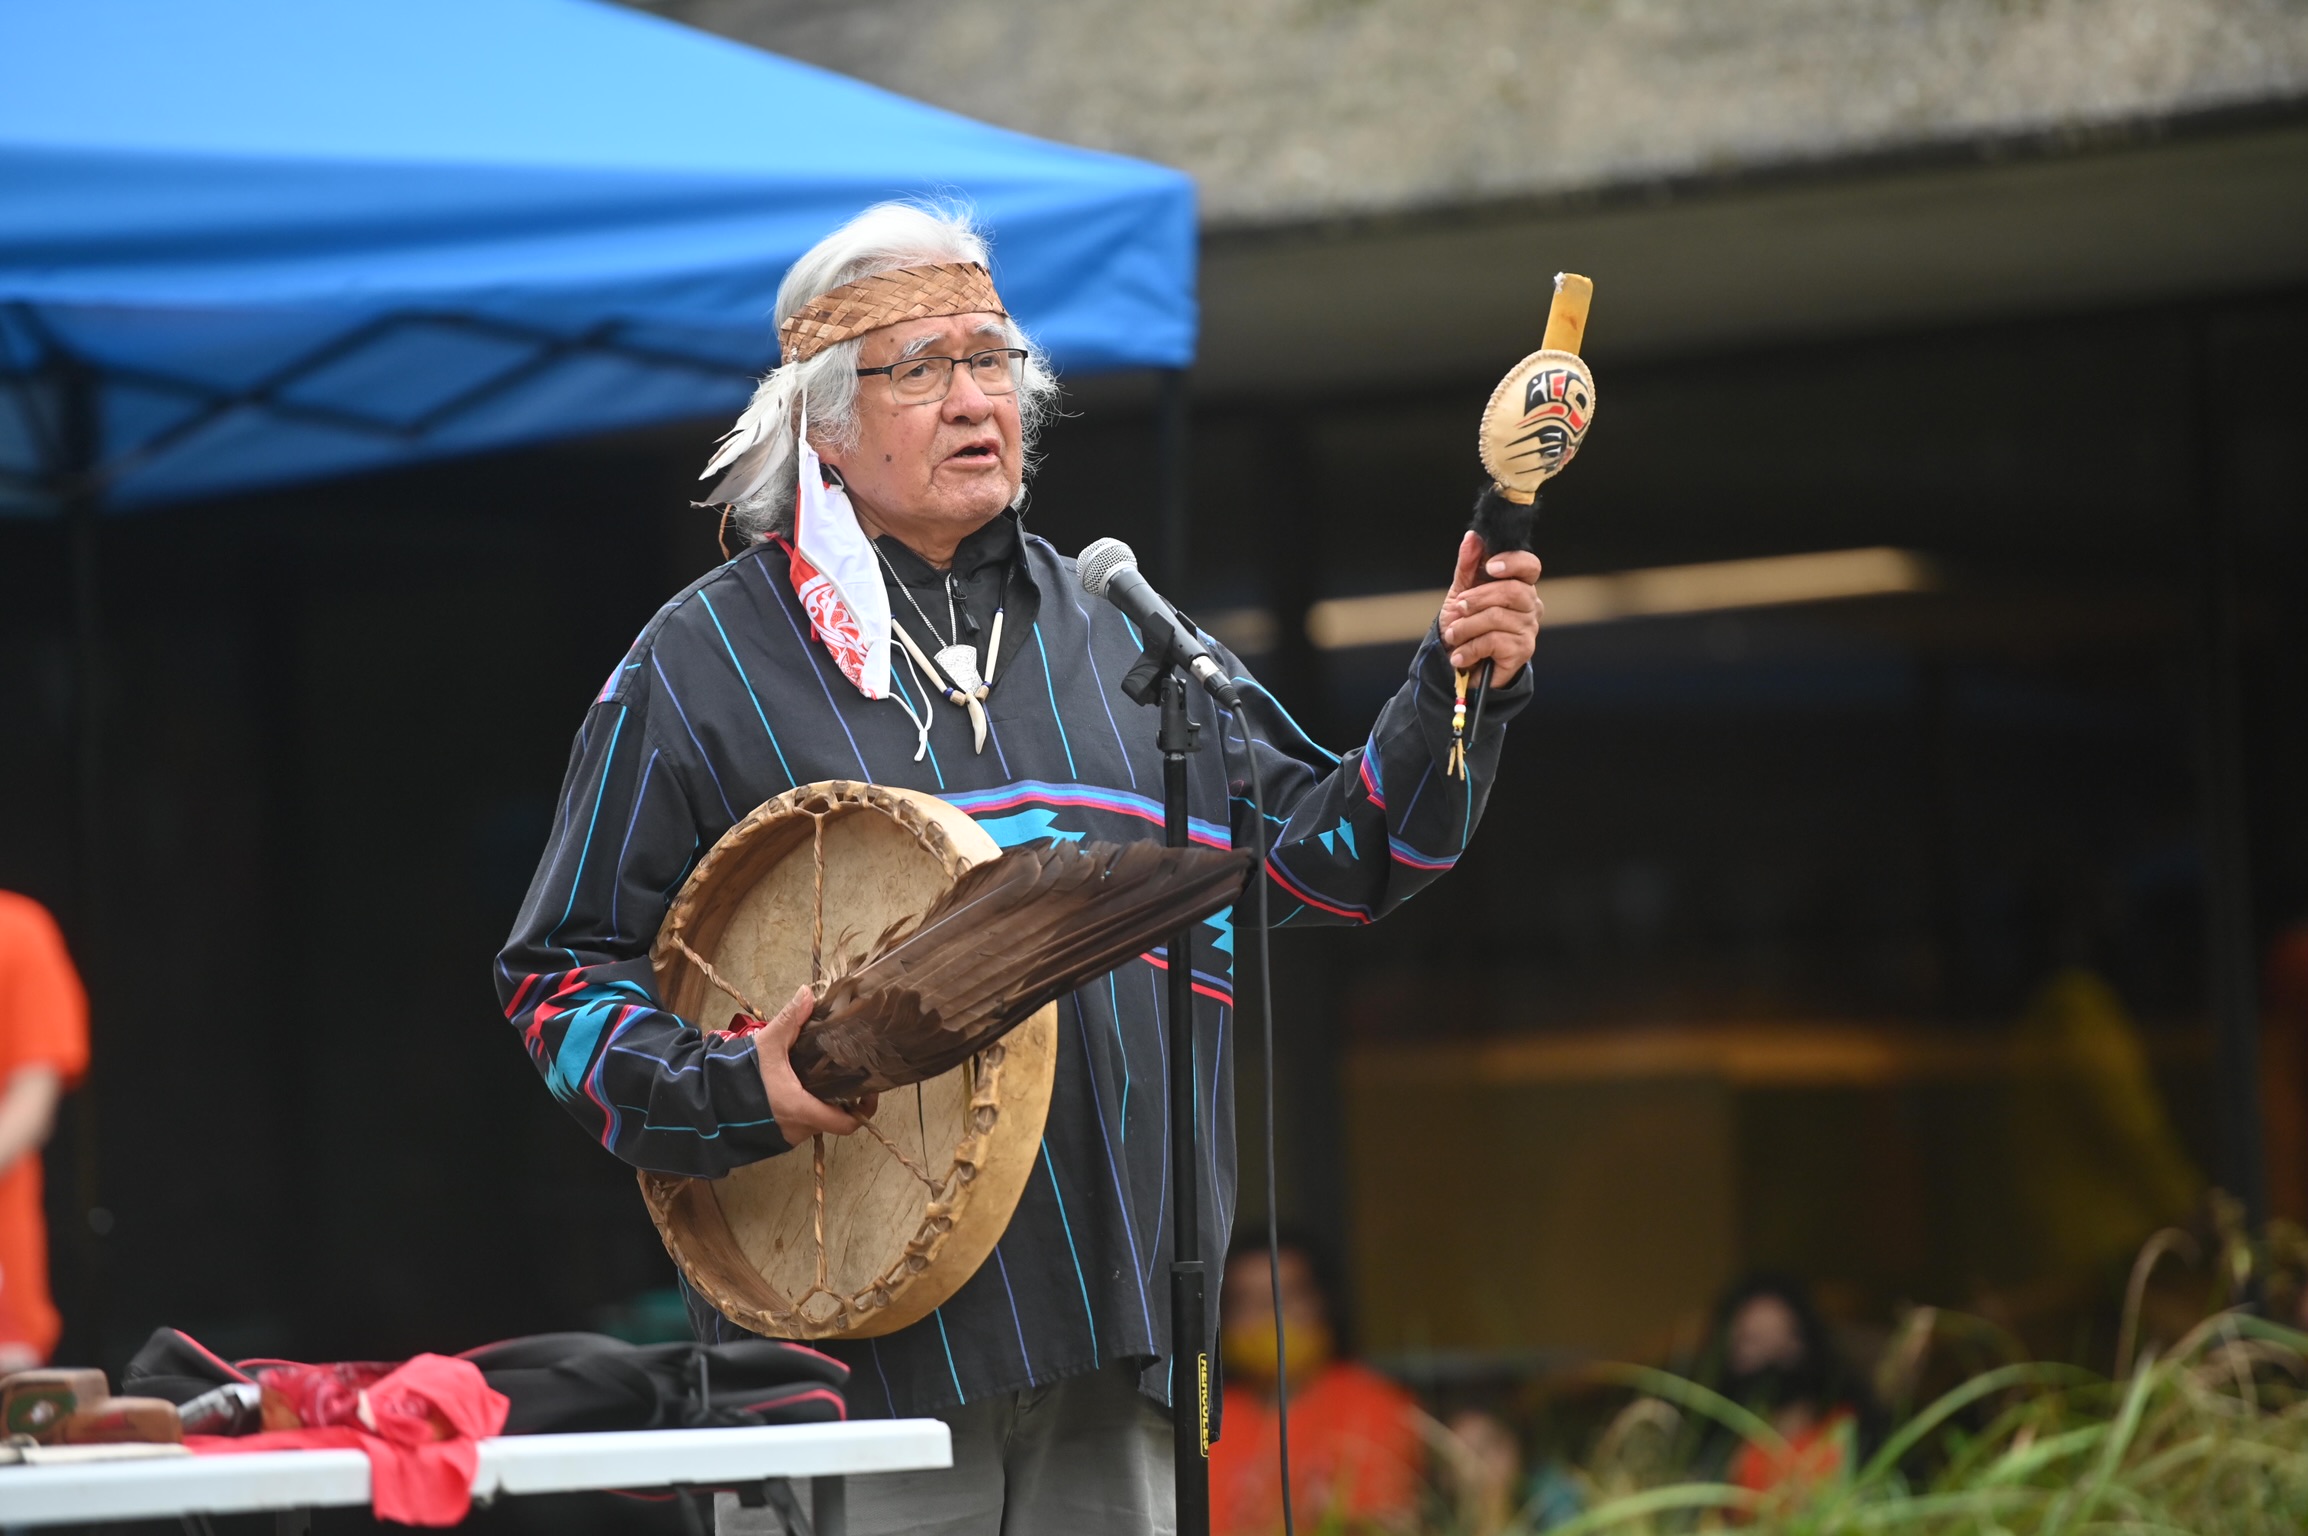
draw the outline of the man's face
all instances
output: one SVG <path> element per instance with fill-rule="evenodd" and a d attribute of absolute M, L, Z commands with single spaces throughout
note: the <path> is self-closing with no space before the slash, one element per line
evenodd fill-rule
<path fill-rule="evenodd" d="M 1016 498 L 1023 472 L 1017 394 L 986 395 L 963 368 L 956 368 L 949 393 L 942 401 L 906 403 L 895 400 L 888 375 L 859 379 L 857 445 L 823 454 L 841 472 L 853 504 L 870 523 L 920 551 L 943 551 L 1005 509 Z M 998 315 L 967 314 L 901 323 L 869 333 L 862 340 L 858 367 L 873 368 L 924 355 L 966 358 L 979 351 L 1011 344 Z"/>

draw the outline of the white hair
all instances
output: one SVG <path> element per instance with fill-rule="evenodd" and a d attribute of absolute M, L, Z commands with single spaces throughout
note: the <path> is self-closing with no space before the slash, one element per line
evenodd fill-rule
<path fill-rule="evenodd" d="M 862 336 L 831 345 L 804 362 L 782 365 L 766 375 L 700 478 L 728 470 L 707 498 L 710 504 L 729 503 L 734 524 L 750 541 L 790 528 L 798 472 L 797 427 L 806 398 L 809 435 L 820 446 L 855 447 L 857 368 Z M 887 201 L 868 208 L 819 242 L 793 264 L 780 284 L 772 318 L 777 327 L 808 301 L 860 278 L 904 267 L 946 263 L 989 264 L 988 245 L 965 207 Z M 1013 320 L 1002 324 L 1010 343 L 1028 353 L 1017 401 L 1024 458 L 1016 505 L 1022 504 L 1039 431 L 1057 406 L 1058 383 L 1042 352 Z"/>

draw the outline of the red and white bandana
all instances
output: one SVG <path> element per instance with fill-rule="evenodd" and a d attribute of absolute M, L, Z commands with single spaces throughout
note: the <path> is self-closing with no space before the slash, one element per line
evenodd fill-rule
<path fill-rule="evenodd" d="M 793 540 L 790 549 L 790 578 L 811 619 L 813 630 L 848 680 L 868 699 L 882 699 L 890 695 L 891 609 L 873 550 L 841 485 L 828 485 L 818 456 L 807 439 L 805 417 L 798 443 L 799 466 Z"/>

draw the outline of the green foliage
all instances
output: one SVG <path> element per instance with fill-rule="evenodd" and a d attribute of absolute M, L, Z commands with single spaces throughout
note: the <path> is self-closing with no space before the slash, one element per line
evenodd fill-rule
<path fill-rule="evenodd" d="M 1817 1481 L 1787 1483 L 1765 1494 L 1706 1478 L 1726 1441 L 1752 1446 L 1784 1465 L 1792 1449 L 1771 1421 L 1703 1384 L 1651 1366 L 1619 1365 L 1578 1371 L 1583 1388 L 1632 1389 L 1577 1466 L 1550 1460 L 1515 1515 L 1495 1482 L 1485 1494 L 1454 1465 L 1455 1433 L 1432 1424 L 1439 1478 L 1424 1536 L 1677 1536 L 1705 1532 L 1784 1536 L 2284 1536 L 2308 1531 L 2308 1334 L 2269 1317 L 2308 1319 L 2308 1233 L 2280 1220 L 2255 1238 L 2235 1202 L 2215 1193 L 2197 1230 L 2165 1229 L 2145 1244 L 2130 1269 L 2111 1374 L 2028 1357 L 2018 1336 L 1993 1321 L 1928 1307 L 1913 1308 L 1884 1350 L 1875 1386 L 1892 1411 L 1878 1443 L 1860 1444 L 1854 1419 L 1833 1424 L 1839 1455 L 1809 1461 Z M 1961 1379 L 1917 1405 L 1917 1383 L 1952 1373 Z M 2150 1283 L 2166 1267 L 2160 1302 Z"/>
<path fill-rule="evenodd" d="M 1580 1477 L 1593 1502 L 1578 1518 L 1551 1527 L 1552 1536 L 1648 1536 L 1731 1529 L 1781 1536 L 2077 1536 L 2105 1532 L 2184 1533 L 2188 1536 L 2255 1536 L 2308 1530 L 2308 1335 L 2236 1310 L 2210 1317 L 2163 1356 L 2144 1355 L 2125 1378 L 2111 1379 L 2072 1367 L 2023 1361 L 1977 1374 L 1913 1413 L 1870 1456 L 1819 1484 L 1759 1495 L 1724 1484 L 1666 1480 L 1626 1435 L 1608 1435 Z M 1766 1444 L 1778 1437 L 1751 1413 L 1690 1382 L 1656 1371 L 1621 1368 L 1614 1378 L 1647 1392 L 1653 1424 L 1694 1413 Z"/>

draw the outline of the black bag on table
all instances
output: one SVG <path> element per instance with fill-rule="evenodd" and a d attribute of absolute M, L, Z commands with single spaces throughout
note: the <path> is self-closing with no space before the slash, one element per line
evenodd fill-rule
<path fill-rule="evenodd" d="M 520 1434 L 829 1422 L 845 1419 L 847 1366 L 805 1346 L 754 1338 L 709 1346 L 692 1341 L 638 1346 L 601 1334 L 569 1332 L 530 1336 L 487 1345 L 462 1353 L 511 1404 L 505 1434 Z M 122 1394 L 159 1397 L 180 1405 L 228 1383 L 250 1383 L 269 1361 L 227 1362 L 178 1329 L 159 1328 L 132 1358 L 123 1377 Z"/>

